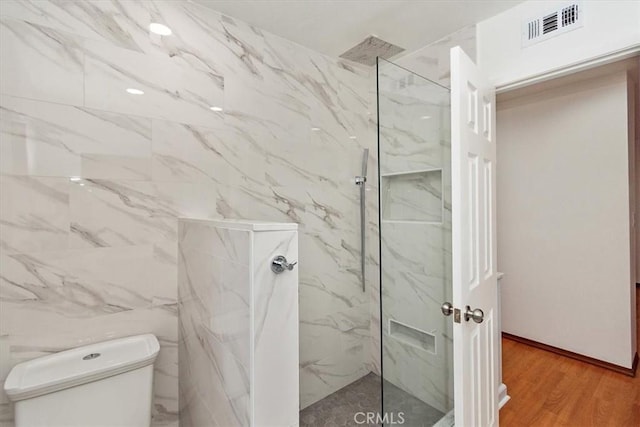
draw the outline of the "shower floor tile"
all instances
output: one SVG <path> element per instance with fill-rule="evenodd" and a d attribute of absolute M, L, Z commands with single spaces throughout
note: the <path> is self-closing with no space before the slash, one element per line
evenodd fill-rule
<path fill-rule="evenodd" d="M 381 424 L 358 423 L 354 418 L 357 413 L 381 413 L 380 390 L 380 377 L 371 373 L 352 383 L 301 411 L 300 416 L 300 427 L 305 427 L 380 426 Z M 431 426 L 444 416 L 444 414 L 388 382 L 385 382 L 385 406 L 388 412 L 393 412 L 397 424 L 399 420 L 398 413 L 403 412 L 404 423 L 402 425 L 406 427 L 426 427 Z M 357 420 L 362 422 L 365 416 L 359 414 Z"/>

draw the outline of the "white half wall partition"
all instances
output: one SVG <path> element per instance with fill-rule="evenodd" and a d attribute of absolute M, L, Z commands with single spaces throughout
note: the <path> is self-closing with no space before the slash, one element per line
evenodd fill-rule
<path fill-rule="evenodd" d="M 297 224 L 247 221 L 225 221 L 184 219 L 179 221 L 179 249 L 178 276 L 180 340 L 179 350 L 180 425 L 184 427 L 195 426 L 292 426 L 298 424 L 299 393 L 298 296 L 298 266 L 292 265 L 279 273 L 272 271 L 272 262 L 276 256 L 283 256 L 291 264 L 298 261 L 298 239 Z"/>

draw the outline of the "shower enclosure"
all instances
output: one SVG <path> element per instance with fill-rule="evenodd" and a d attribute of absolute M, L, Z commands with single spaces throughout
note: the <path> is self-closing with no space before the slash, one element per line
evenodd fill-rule
<path fill-rule="evenodd" d="M 452 296 L 451 157 L 450 93 L 449 89 L 383 59 L 379 59 L 377 65 L 379 180 L 381 338 L 383 403 L 382 413 L 394 418 L 402 417 L 406 426 L 453 425 L 453 358 L 452 321 L 441 314 L 442 301 L 450 301 Z"/>

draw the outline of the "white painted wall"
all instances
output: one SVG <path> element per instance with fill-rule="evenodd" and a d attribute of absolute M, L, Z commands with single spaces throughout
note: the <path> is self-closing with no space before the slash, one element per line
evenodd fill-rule
<path fill-rule="evenodd" d="M 638 228 L 636 225 L 636 218 L 638 210 L 638 200 L 637 196 L 638 186 L 638 172 L 636 152 L 637 149 L 636 144 L 637 138 L 636 129 L 640 124 L 640 120 L 636 120 L 638 109 L 638 86 L 637 77 L 638 69 L 636 60 L 636 68 L 631 70 L 627 74 L 627 130 L 629 173 L 629 228 L 630 234 L 629 245 L 631 252 L 631 256 L 630 271 L 632 284 L 629 295 L 629 302 L 631 313 L 631 320 L 636 319 L 636 288 L 635 284 L 638 280 L 638 259 L 637 242 Z M 634 329 L 631 335 L 631 349 L 637 349 L 637 336 Z"/>
<path fill-rule="evenodd" d="M 566 5 L 568 1 L 534 1 L 530 0 L 477 24 L 478 63 L 498 87 L 510 84 L 572 65 L 577 64 L 627 49 L 640 48 L 640 1 L 583 1 L 585 21 L 583 27 L 525 48 L 521 47 L 521 28 L 522 22 L 536 16 L 544 14 L 558 6 Z"/>
<path fill-rule="evenodd" d="M 629 215 L 630 203 L 627 114 L 627 80 L 625 70 L 616 73 L 554 87 L 545 91 L 549 84 L 531 87 L 524 96 L 498 102 L 497 121 L 498 149 L 498 268 L 505 273 L 502 296 L 503 331 L 625 367 L 630 368 L 635 350 L 631 337 L 635 330 L 629 299 L 632 284 Z"/>
<path fill-rule="evenodd" d="M 636 214 L 635 221 L 636 253 L 635 280 L 637 284 L 640 283 L 640 224 L 637 223 L 640 221 L 640 57 L 636 59 L 637 66 L 636 70 L 629 73 L 629 77 L 630 89 L 633 94 L 635 102 L 632 118 L 629 122 L 635 125 L 630 127 L 630 132 L 634 131 L 635 149 L 635 200 L 635 208 Z"/>

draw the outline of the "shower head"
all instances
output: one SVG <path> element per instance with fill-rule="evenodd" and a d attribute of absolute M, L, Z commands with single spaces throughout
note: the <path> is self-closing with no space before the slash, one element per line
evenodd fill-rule
<path fill-rule="evenodd" d="M 376 57 L 380 57 L 384 59 L 388 59 L 405 50 L 405 49 L 373 36 L 369 36 L 360 43 L 340 55 L 341 58 L 357 62 L 368 66 L 372 66 L 376 64 Z"/>
<path fill-rule="evenodd" d="M 369 150 L 370 149 L 366 148 L 363 153 L 362 170 L 362 177 L 366 178 L 367 174 L 367 168 L 368 160 Z"/>

